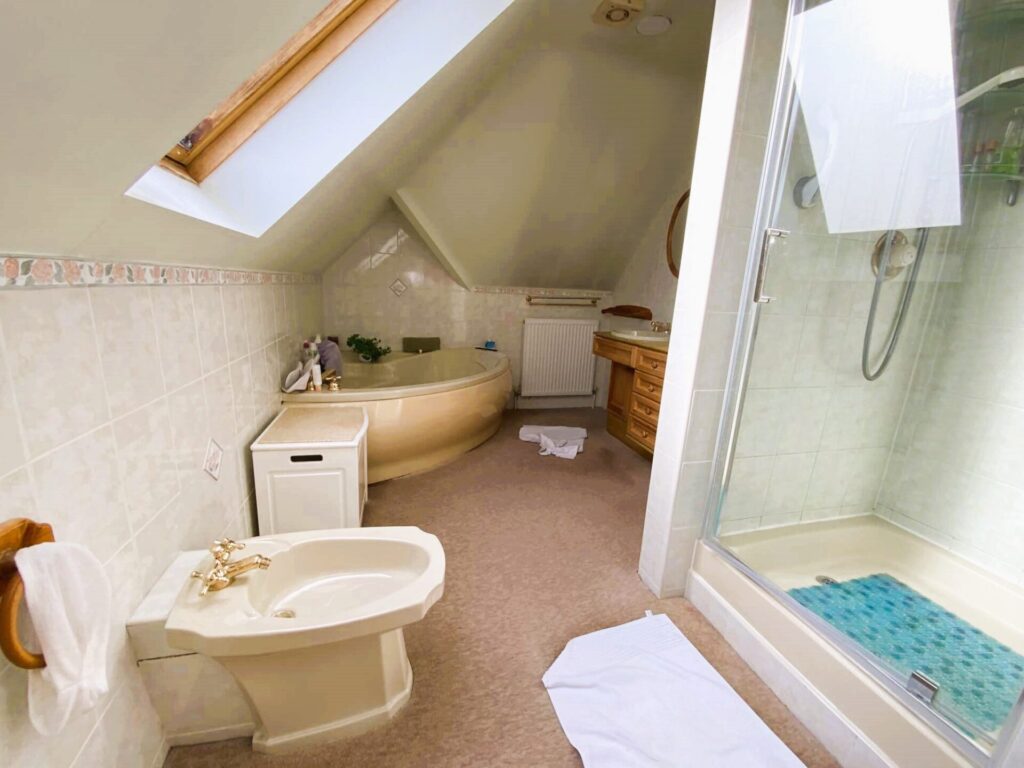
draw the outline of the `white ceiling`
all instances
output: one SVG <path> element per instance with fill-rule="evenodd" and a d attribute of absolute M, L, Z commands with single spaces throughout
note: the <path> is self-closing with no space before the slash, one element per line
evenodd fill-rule
<path fill-rule="evenodd" d="M 6 74 L 0 86 L 6 132 L 0 150 L 0 251 L 282 270 L 322 271 L 388 206 L 389 195 L 402 186 L 478 284 L 610 288 L 654 212 L 674 190 L 680 167 L 690 165 L 713 4 L 704 0 L 649 0 L 648 8 L 674 17 L 672 30 L 659 38 L 642 38 L 632 30 L 601 29 L 589 20 L 596 0 L 519 0 L 260 239 L 250 238 L 122 196 L 125 191 L 161 154 L 319 10 L 325 0 L 233 0 L 130 3 L 99 0 L 88 3 L 0 0 L 0 64 Z"/>

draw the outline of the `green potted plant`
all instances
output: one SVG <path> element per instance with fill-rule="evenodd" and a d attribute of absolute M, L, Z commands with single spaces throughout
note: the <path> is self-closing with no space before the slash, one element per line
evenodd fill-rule
<path fill-rule="evenodd" d="M 381 340 L 375 337 L 365 337 L 358 334 L 352 334 L 346 341 L 346 345 L 354 350 L 364 362 L 375 363 L 382 357 L 391 352 L 391 348 L 387 346 L 383 346 Z"/>

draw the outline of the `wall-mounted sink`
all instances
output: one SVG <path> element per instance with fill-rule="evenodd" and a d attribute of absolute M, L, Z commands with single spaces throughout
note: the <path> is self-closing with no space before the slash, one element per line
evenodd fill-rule
<path fill-rule="evenodd" d="M 629 341 L 662 342 L 667 342 L 669 339 L 669 332 L 635 330 L 637 331 L 611 331 L 611 336 Z"/>

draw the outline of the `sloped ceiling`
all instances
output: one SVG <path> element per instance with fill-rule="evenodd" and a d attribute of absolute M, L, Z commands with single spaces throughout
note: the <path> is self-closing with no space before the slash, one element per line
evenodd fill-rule
<path fill-rule="evenodd" d="M 236 0 L 67 3 L 5 3 L 0 31 L 0 61 L 7 75 L 0 86 L 5 110 L 5 137 L 0 147 L 0 251 L 281 270 L 322 271 L 387 207 L 390 196 L 401 187 L 464 264 L 475 284 L 610 288 L 654 212 L 671 193 L 680 165 L 690 163 L 712 7 L 701 0 L 649 0 L 648 9 L 673 16 L 673 30 L 656 39 L 599 27 L 589 21 L 596 0 L 519 0 L 260 239 L 250 238 L 124 197 L 123 193 L 161 154 L 319 10 L 325 0 Z"/>

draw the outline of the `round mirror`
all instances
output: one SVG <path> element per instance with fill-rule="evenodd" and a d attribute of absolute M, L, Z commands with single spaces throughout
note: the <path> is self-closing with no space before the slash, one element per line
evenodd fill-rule
<path fill-rule="evenodd" d="M 683 213 L 683 209 L 686 205 L 690 195 L 689 189 L 683 193 L 674 206 L 668 227 L 666 242 L 666 256 L 668 265 L 672 275 L 678 278 L 679 270 L 675 260 L 677 254 L 681 253 L 686 217 Z"/>

